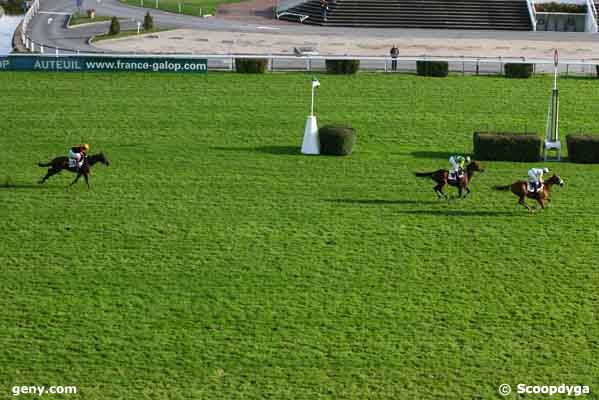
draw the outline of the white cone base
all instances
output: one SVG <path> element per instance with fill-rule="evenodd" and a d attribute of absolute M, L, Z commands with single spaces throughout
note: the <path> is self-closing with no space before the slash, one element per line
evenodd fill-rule
<path fill-rule="evenodd" d="M 301 154 L 316 155 L 320 154 L 320 149 L 318 135 L 317 121 L 315 116 L 309 116 L 306 122 L 303 140 L 301 150 Z"/>

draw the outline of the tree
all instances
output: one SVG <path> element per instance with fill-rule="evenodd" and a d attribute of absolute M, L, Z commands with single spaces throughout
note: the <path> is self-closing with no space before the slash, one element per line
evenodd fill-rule
<path fill-rule="evenodd" d="M 150 15 L 149 11 L 148 11 L 144 18 L 144 21 L 143 26 L 145 31 L 149 31 L 153 29 L 154 27 L 153 17 Z"/>
<path fill-rule="evenodd" d="M 119 33 L 120 33 L 120 24 L 117 18 L 113 16 L 111 20 L 111 22 L 109 32 L 110 35 L 115 35 Z"/>

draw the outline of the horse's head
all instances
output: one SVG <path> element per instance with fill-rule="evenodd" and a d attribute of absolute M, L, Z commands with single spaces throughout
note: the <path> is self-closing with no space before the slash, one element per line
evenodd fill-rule
<path fill-rule="evenodd" d="M 476 161 L 473 160 L 466 166 L 466 170 L 472 172 L 484 172 L 484 168 Z"/>
<path fill-rule="evenodd" d="M 98 162 L 99 162 L 108 166 L 110 165 L 110 163 L 106 155 L 102 152 L 101 153 L 95 154 L 89 157 L 89 161 L 92 165 Z"/>
<path fill-rule="evenodd" d="M 545 180 L 545 183 L 553 185 L 558 184 L 562 187 L 564 186 L 564 182 L 559 175 L 554 174 L 554 175 L 549 178 L 550 179 Z"/>

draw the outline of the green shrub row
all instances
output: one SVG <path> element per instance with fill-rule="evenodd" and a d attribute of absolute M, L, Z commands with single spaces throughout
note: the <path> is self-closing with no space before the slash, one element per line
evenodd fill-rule
<path fill-rule="evenodd" d="M 581 163 L 599 163 L 599 136 L 587 134 L 571 134 L 566 136 L 569 160 L 572 162 Z"/>
<path fill-rule="evenodd" d="M 9 15 L 14 14 L 21 14 L 25 10 L 24 3 L 26 3 L 22 0 L 0 0 L 0 8 L 4 8 L 4 12 L 5 13 L 0 12 L 0 15 L 5 14 Z"/>
<path fill-rule="evenodd" d="M 417 75 L 423 76 L 442 77 L 446 77 L 448 74 L 448 62 L 442 61 L 417 61 Z"/>
<path fill-rule="evenodd" d="M 583 13 L 583 14 L 587 12 L 587 8 L 586 4 L 572 4 L 553 2 L 548 3 L 539 3 L 535 4 L 535 10 L 538 12 L 551 12 L 574 13 Z"/>
<path fill-rule="evenodd" d="M 513 78 L 531 78 L 533 71 L 533 64 L 523 63 L 508 63 L 504 65 L 504 72 L 506 77 Z"/>
<path fill-rule="evenodd" d="M 360 60 L 326 60 L 325 63 L 327 72 L 334 74 L 354 74 L 358 72 L 360 65 Z"/>
<path fill-rule="evenodd" d="M 320 147 L 320 153 L 326 155 L 347 155 L 351 154 L 354 145 L 356 141 L 356 133 L 354 129 L 348 126 L 334 125 L 328 125 L 320 128 L 318 132 Z"/>
<path fill-rule="evenodd" d="M 537 134 L 525 133 L 506 133 L 502 132 L 492 133 L 475 132 L 473 137 L 474 145 L 474 157 L 478 160 L 509 161 L 532 162 L 541 160 L 541 150 L 542 140 Z"/>
<path fill-rule="evenodd" d="M 254 59 L 236 58 L 235 63 L 236 71 L 240 73 L 266 73 L 268 66 L 268 59 Z"/>

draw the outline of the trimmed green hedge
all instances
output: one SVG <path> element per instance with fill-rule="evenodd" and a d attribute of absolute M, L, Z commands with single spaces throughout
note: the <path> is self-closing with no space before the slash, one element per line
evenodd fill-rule
<path fill-rule="evenodd" d="M 541 160 L 541 150 L 542 140 L 537 134 L 531 133 L 506 133 L 502 132 L 492 133 L 486 133 L 476 132 L 473 137 L 474 145 L 474 157 L 478 160 L 509 161 L 532 162 Z"/>
<path fill-rule="evenodd" d="M 254 59 L 236 58 L 235 61 L 236 72 L 243 73 L 266 73 L 268 66 L 268 59 Z"/>
<path fill-rule="evenodd" d="M 424 76 L 440 77 L 444 77 L 448 76 L 448 62 L 442 61 L 417 61 L 417 75 Z"/>
<path fill-rule="evenodd" d="M 116 35 L 120 33 L 121 27 L 120 29 L 120 24 L 117 17 L 115 16 L 114 15 L 111 19 L 110 27 L 109 30 L 109 34 L 112 35 Z"/>
<path fill-rule="evenodd" d="M 360 65 L 360 60 L 325 60 L 326 67 L 327 73 L 340 74 L 354 74 L 358 72 Z"/>
<path fill-rule="evenodd" d="M 506 77 L 513 78 L 530 78 L 533 73 L 533 64 L 523 63 L 508 63 L 504 65 L 504 72 Z"/>
<path fill-rule="evenodd" d="M 356 141 L 356 133 L 354 129 L 348 126 L 336 125 L 328 125 L 319 129 L 318 133 L 320 145 L 320 153 L 326 155 L 348 155 L 352 153 L 353 147 Z"/>
<path fill-rule="evenodd" d="M 555 2 L 551 2 L 547 3 L 539 3 L 535 4 L 535 8 L 536 12 L 549 12 L 572 13 L 581 13 L 583 14 L 587 12 L 587 8 L 586 4 L 571 4 Z"/>
<path fill-rule="evenodd" d="M 599 135 L 581 134 L 569 134 L 566 137 L 569 161 L 577 163 L 599 163 Z"/>

